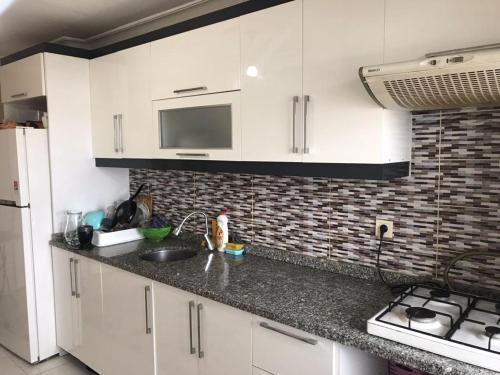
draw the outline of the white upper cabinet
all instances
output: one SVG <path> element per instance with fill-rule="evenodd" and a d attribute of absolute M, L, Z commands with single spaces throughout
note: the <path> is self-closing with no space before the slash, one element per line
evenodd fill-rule
<path fill-rule="evenodd" d="M 159 40 L 151 43 L 152 83 L 152 100 L 236 90 L 240 90 L 240 36 L 239 19 L 236 18 Z"/>
<path fill-rule="evenodd" d="M 242 62 L 241 66 L 242 86 L 241 100 L 242 106 L 242 158 L 246 161 L 302 161 L 302 155 L 299 149 L 302 138 L 301 124 L 302 82 L 302 1 L 294 1 L 247 15 L 241 17 L 241 48 Z"/>
<path fill-rule="evenodd" d="M 382 63 L 384 46 L 384 0 L 353 0 L 348 2 L 341 0 L 312 0 L 304 2 L 303 18 L 304 36 L 304 68 L 303 72 L 304 98 L 304 137 L 303 141 L 304 161 L 309 162 L 342 163 L 383 163 L 405 161 L 409 160 L 410 144 L 410 121 L 407 113 L 389 113 L 377 106 L 365 91 L 358 75 L 358 67 Z"/>
<path fill-rule="evenodd" d="M 36 97 L 45 95 L 44 62 L 44 57 L 42 53 L 37 54 L 0 67 L 0 76 L 1 98 L 2 103 L 6 103 L 24 99 Z"/>
<path fill-rule="evenodd" d="M 150 77 L 150 44 L 146 44 L 94 59 L 90 61 L 92 129 L 94 157 L 105 158 L 149 158 L 152 147 L 152 111 Z"/>
<path fill-rule="evenodd" d="M 385 62 L 389 63 L 416 59 L 432 52 L 498 43 L 500 38 L 499 5 L 499 0 L 481 0 L 480 2 L 467 0 L 386 0 L 386 29 Z"/>

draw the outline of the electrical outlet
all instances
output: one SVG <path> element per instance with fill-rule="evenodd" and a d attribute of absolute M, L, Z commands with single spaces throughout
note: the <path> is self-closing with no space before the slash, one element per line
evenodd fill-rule
<path fill-rule="evenodd" d="M 393 226 L 393 222 L 391 221 L 386 220 L 376 219 L 376 225 L 375 232 L 377 239 L 380 238 L 380 226 L 385 224 L 388 228 L 388 231 L 384 234 L 384 238 L 386 239 L 390 239 L 394 238 Z"/>

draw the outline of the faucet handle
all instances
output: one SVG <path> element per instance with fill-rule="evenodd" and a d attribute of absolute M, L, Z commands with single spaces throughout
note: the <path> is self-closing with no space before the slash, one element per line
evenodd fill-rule
<path fill-rule="evenodd" d="M 176 237 L 180 235 L 181 231 L 181 227 L 179 226 L 175 228 L 173 232 L 173 235 L 177 236 Z"/>

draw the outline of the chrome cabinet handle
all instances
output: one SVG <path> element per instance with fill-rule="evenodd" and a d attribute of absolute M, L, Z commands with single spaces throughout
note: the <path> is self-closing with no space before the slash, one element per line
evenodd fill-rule
<path fill-rule="evenodd" d="M 196 353 L 196 349 L 193 345 L 193 338 L 192 319 L 192 310 L 194 307 L 195 306 L 195 302 L 193 301 L 189 301 L 189 324 L 190 344 L 190 354 L 194 354 Z"/>
<path fill-rule="evenodd" d="M 123 116 L 124 115 L 120 114 L 118 116 L 119 135 L 119 144 L 120 152 L 123 153 L 124 151 L 123 132 Z"/>
<path fill-rule="evenodd" d="M 23 92 L 23 93 L 14 94 L 9 97 L 13 98 L 19 98 L 28 96 L 28 93 L 27 92 Z"/>
<path fill-rule="evenodd" d="M 209 154 L 207 153 L 176 153 L 177 156 L 182 157 L 209 157 Z"/>
<path fill-rule="evenodd" d="M 198 325 L 197 329 L 198 341 L 198 358 L 200 358 L 200 359 L 204 357 L 204 352 L 202 351 L 201 336 L 201 312 L 203 308 L 203 306 L 200 302 L 197 307 L 197 319 Z"/>
<path fill-rule="evenodd" d="M 113 119 L 114 135 L 114 149 L 115 153 L 119 153 L 118 142 L 117 119 L 117 115 L 113 115 Z"/>
<path fill-rule="evenodd" d="M 318 340 L 309 338 L 300 336 L 296 334 L 282 330 L 276 327 L 274 327 L 270 325 L 266 322 L 260 322 L 260 326 L 264 328 L 281 334 L 298 340 L 307 343 L 311 345 L 318 345 Z"/>
<path fill-rule="evenodd" d="M 73 267 L 74 259 L 72 258 L 71 257 L 69 261 L 70 273 L 70 282 L 71 292 L 71 296 L 75 296 L 76 294 L 75 289 L 74 291 L 73 274 Z"/>
<path fill-rule="evenodd" d="M 145 329 L 146 334 L 151 334 L 152 330 L 150 326 L 150 316 L 149 318 L 150 312 L 150 301 L 151 287 L 149 286 L 145 286 L 145 313 L 146 331 Z"/>
<path fill-rule="evenodd" d="M 310 97 L 309 95 L 305 95 L 304 98 L 304 146 L 303 153 L 305 154 L 309 154 L 309 148 L 307 142 L 307 129 L 308 109 L 308 105 L 310 101 Z"/>
<path fill-rule="evenodd" d="M 183 89 L 178 89 L 173 91 L 175 94 L 179 94 L 188 92 L 199 91 L 203 91 L 207 90 L 207 87 L 205 86 L 198 86 L 200 87 L 187 88 Z"/>
<path fill-rule="evenodd" d="M 80 297 L 79 285 L 78 280 L 78 266 L 79 262 L 76 258 L 74 261 L 74 269 L 75 287 L 75 296 L 78 300 Z"/>
<path fill-rule="evenodd" d="M 297 105 L 299 101 L 299 97 L 298 96 L 294 96 L 293 99 L 293 118 L 292 122 L 293 126 L 293 138 L 292 153 L 298 153 L 298 149 L 296 146 L 296 121 L 297 109 Z"/>

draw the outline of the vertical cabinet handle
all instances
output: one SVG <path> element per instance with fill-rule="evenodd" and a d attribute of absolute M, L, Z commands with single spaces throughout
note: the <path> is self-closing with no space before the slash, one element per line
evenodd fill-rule
<path fill-rule="evenodd" d="M 123 132 L 123 115 L 121 114 L 118 115 L 119 133 L 119 148 L 121 153 L 125 152 L 124 151 Z"/>
<path fill-rule="evenodd" d="M 197 307 L 197 319 L 198 325 L 197 329 L 198 343 L 198 358 L 200 358 L 200 359 L 204 357 L 204 353 L 202 349 L 201 336 L 201 312 L 203 308 L 203 306 L 200 302 Z"/>
<path fill-rule="evenodd" d="M 118 128 L 117 119 L 117 115 L 113 115 L 113 119 L 114 135 L 114 152 L 117 153 L 119 152 L 118 141 L 118 131 L 117 126 Z"/>
<path fill-rule="evenodd" d="M 146 331 L 145 329 L 146 334 L 151 334 L 152 330 L 150 324 L 150 301 L 151 287 L 149 286 L 145 286 L 145 313 Z"/>
<path fill-rule="evenodd" d="M 79 262 L 76 258 L 74 261 L 74 270 L 75 288 L 75 296 L 76 298 L 80 298 L 79 284 L 78 279 L 78 266 Z"/>
<path fill-rule="evenodd" d="M 303 153 L 308 155 L 309 151 L 307 135 L 307 129 L 308 109 L 308 105 L 310 101 L 310 96 L 305 94 L 304 99 L 304 120 L 303 118 L 304 124 L 304 144 Z"/>
<path fill-rule="evenodd" d="M 298 149 L 296 145 L 296 121 L 297 109 L 297 105 L 299 101 L 299 97 L 294 95 L 293 100 L 292 120 L 293 128 L 293 138 L 292 153 L 296 154 L 297 152 L 298 154 Z"/>
<path fill-rule="evenodd" d="M 73 271 L 73 267 L 74 259 L 72 258 L 71 257 L 69 261 L 70 273 L 70 280 L 71 292 L 71 296 L 75 296 L 76 294 L 75 290 L 74 289 L 73 276 L 74 278 Z"/>
<path fill-rule="evenodd" d="M 189 301 L 189 324 L 190 344 L 190 354 L 194 354 L 196 353 L 196 349 L 193 345 L 193 338 L 192 319 L 192 311 L 195 306 L 195 302 L 193 301 Z"/>

